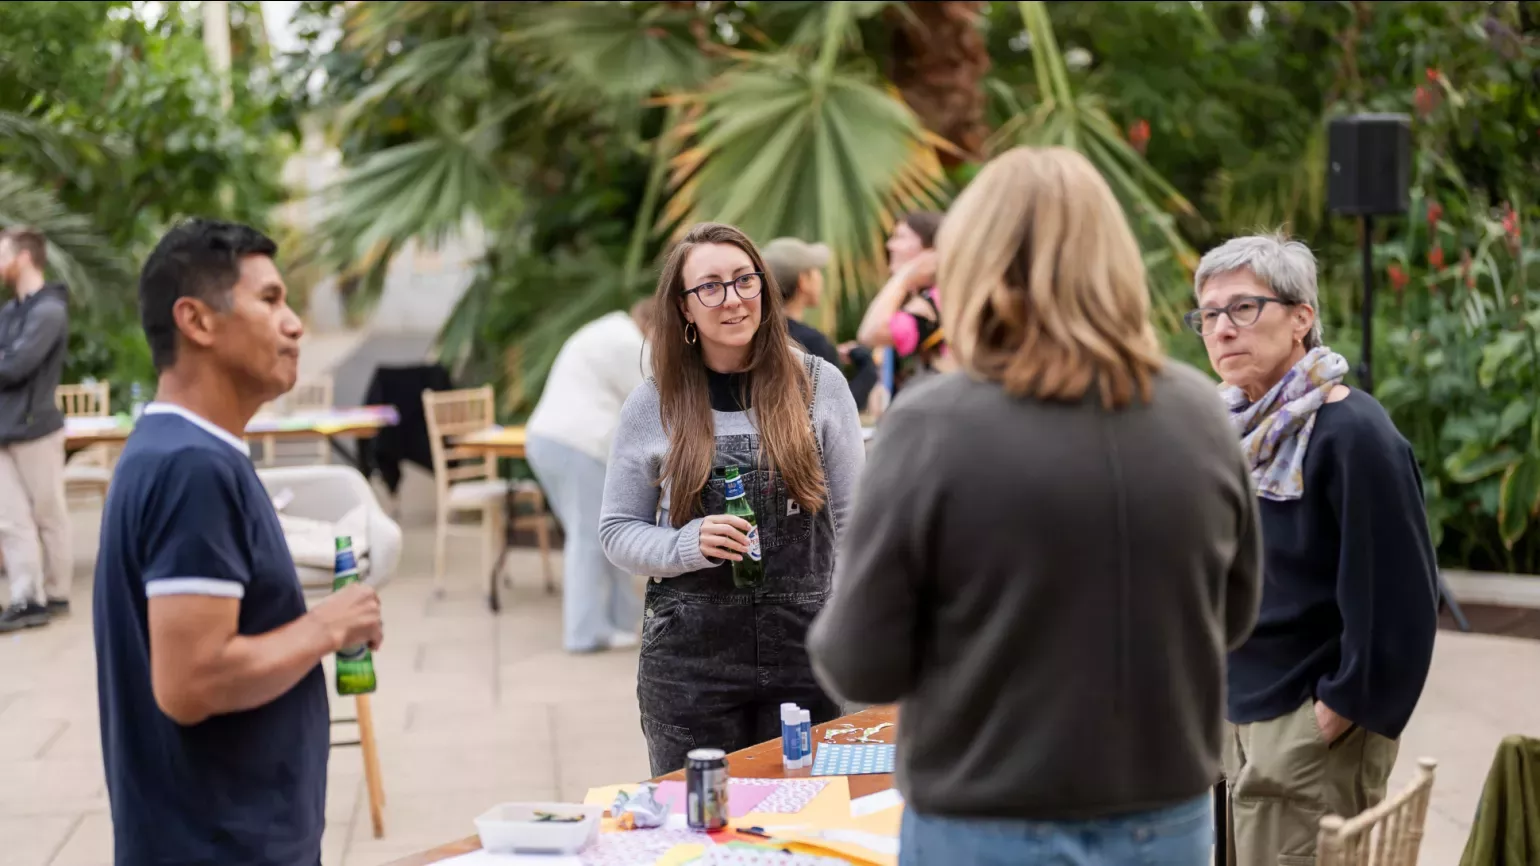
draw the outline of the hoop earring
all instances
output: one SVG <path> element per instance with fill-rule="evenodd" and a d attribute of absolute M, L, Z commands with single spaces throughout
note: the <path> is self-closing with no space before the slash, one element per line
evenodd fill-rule
<path fill-rule="evenodd" d="M 698 341 L 698 330 L 693 322 L 687 322 L 684 331 L 684 336 L 686 344 L 695 345 Z"/>

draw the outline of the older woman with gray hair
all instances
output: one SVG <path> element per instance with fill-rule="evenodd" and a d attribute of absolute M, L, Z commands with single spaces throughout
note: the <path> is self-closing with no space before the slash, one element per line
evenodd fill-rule
<path fill-rule="evenodd" d="M 1264 537 L 1264 586 L 1258 624 L 1247 641 L 1229 654 L 1225 770 L 1230 792 L 1230 864 L 1314 864 L 1318 821 L 1324 814 L 1355 815 L 1383 799 L 1401 735 L 1420 697 L 1430 664 L 1437 619 L 1436 567 L 1425 515 L 1421 478 L 1412 450 L 1377 400 L 1344 384 L 1348 362 L 1324 344 L 1317 314 L 1316 261 L 1307 246 L 1276 234 L 1236 238 L 1204 255 L 1194 279 L 1198 306 L 1186 319 L 1203 339 L 1253 476 Z"/>

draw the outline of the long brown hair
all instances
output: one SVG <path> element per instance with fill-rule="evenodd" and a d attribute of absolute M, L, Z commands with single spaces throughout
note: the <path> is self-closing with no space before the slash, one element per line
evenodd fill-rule
<path fill-rule="evenodd" d="M 1165 359 L 1148 317 L 1149 303 L 1141 254 L 1121 208 L 1104 179 L 1082 155 L 1068 149 L 1018 147 L 994 159 L 982 169 L 949 210 L 938 237 L 938 280 L 944 325 L 951 349 L 963 368 L 974 375 L 1001 383 L 1009 394 L 1077 402 L 1094 386 L 1106 408 L 1124 407 L 1136 397 L 1149 401 L 1153 376 Z"/>
<path fill-rule="evenodd" d="M 761 319 L 751 345 L 749 361 L 751 403 L 757 423 L 764 462 L 783 477 L 792 496 L 809 513 L 822 509 L 826 498 L 826 483 L 807 412 L 812 397 L 808 377 L 790 345 L 781 296 L 753 242 L 738 229 L 724 224 L 704 223 L 694 226 L 672 250 L 660 274 L 655 300 L 652 358 L 663 426 L 670 440 L 659 481 L 670 490 L 670 522 L 677 527 L 698 516 L 700 495 L 710 477 L 716 447 L 706 367 L 699 346 L 685 340 L 683 267 L 690 252 L 698 245 L 728 243 L 747 253 L 757 271 L 768 274 L 760 295 Z"/>

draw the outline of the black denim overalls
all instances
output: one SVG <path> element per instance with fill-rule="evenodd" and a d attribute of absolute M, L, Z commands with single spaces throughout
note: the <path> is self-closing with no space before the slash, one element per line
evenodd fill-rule
<path fill-rule="evenodd" d="M 810 711 L 815 724 L 837 717 L 838 705 L 823 693 L 814 677 L 806 648 L 806 632 L 828 597 L 835 555 L 833 522 L 828 507 L 809 515 L 791 498 L 783 478 L 761 466 L 758 434 L 717 435 L 713 474 L 702 495 L 704 515 L 725 513 L 724 469 L 737 466 L 759 527 L 765 573 L 763 584 L 752 590 L 739 590 L 733 584 L 731 563 L 647 584 L 638 677 L 638 699 L 653 772 L 657 776 L 683 767 L 688 750 L 713 746 L 730 752 L 780 736 L 779 705 L 791 701 Z M 810 370 L 816 395 L 817 367 Z"/>

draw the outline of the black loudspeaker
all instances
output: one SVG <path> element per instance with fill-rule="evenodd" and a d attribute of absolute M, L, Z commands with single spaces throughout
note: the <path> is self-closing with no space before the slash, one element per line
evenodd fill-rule
<path fill-rule="evenodd" d="M 1404 213 L 1408 210 L 1411 162 L 1410 117 L 1402 114 L 1358 114 L 1332 119 L 1329 124 L 1327 195 L 1329 211 L 1347 215 L 1379 215 Z"/>

